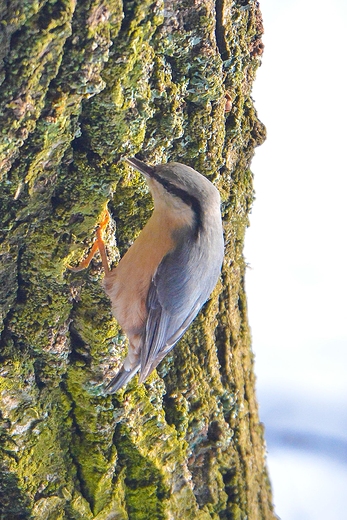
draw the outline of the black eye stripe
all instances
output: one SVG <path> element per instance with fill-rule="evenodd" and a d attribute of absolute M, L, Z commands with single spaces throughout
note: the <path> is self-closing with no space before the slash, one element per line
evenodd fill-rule
<path fill-rule="evenodd" d="M 179 198 L 186 204 L 192 208 L 195 218 L 196 234 L 202 226 L 202 210 L 200 202 L 195 196 L 189 194 L 166 179 L 164 179 L 154 172 L 152 172 L 151 177 L 153 178 L 164 187 L 166 191 Z"/>

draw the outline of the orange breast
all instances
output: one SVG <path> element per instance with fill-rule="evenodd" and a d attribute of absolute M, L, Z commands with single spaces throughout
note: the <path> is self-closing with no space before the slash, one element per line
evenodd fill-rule
<path fill-rule="evenodd" d="M 158 266 L 165 254 L 175 246 L 172 236 L 172 232 L 175 226 L 171 221 L 154 211 L 150 219 L 134 243 L 121 260 L 116 268 L 111 271 L 104 279 L 104 288 L 111 301 L 113 314 L 127 335 L 131 344 L 137 349 L 141 346 L 137 344 L 147 317 L 146 300 L 151 281 Z"/>

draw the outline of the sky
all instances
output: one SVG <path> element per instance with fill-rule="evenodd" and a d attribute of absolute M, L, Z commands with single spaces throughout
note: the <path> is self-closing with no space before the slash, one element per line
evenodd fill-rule
<path fill-rule="evenodd" d="M 265 32 L 263 39 L 265 50 L 252 94 L 259 117 L 267 127 L 267 141 L 257 151 L 252 164 L 256 196 L 246 237 L 245 257 L 250 266 L 246 280 L 250 323 L 252 331 L 260 415 L 265 425 L 268 451 L 268 465 L 274 494 L 275 510 L 282 520 L 345 520 L 347 516 L 345 504 L 347 485 L 347 244 L 346 238 L 347 210 L 347 168 L 346 164 L 347 116 L 347 69 L 346 64 L 347 0 L 291 0 L 260 0 Z"/>

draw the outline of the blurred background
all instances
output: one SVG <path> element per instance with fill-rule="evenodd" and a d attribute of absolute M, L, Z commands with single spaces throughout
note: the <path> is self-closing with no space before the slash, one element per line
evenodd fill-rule
<path fill-rule="evenodd" d="M 261 420 L 265 423 L 269 470 L 273 489 L 276 514 L 283 520 L 347 520 L 346 496 L 347 490 L 347 173 L 346 161 L 347 141 L 347 68 L 346 64 L 347 0 L 260 0 L 265 32 L 263 39 L 265 50 L 253 92 L 253 98 L 260 118 L 267 127 L 268 139 L 256 152 L 252 167 L 255 177 L 256 198 L 251 216 L 251 227 L 247 230 L 245 255 L 249 266 L 246 280 Z"/>

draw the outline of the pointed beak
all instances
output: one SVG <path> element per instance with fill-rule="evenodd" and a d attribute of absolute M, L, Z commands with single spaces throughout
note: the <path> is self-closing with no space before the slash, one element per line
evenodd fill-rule
<path fill-rule="evenodd" d="M 145 164 L 145 163 L 134 157 L 132 158 L 126 158 L 125 160 L 128 164 L 141 173 L 147 177 L 153 177 L 154 171 L 154 167 Z"/>

